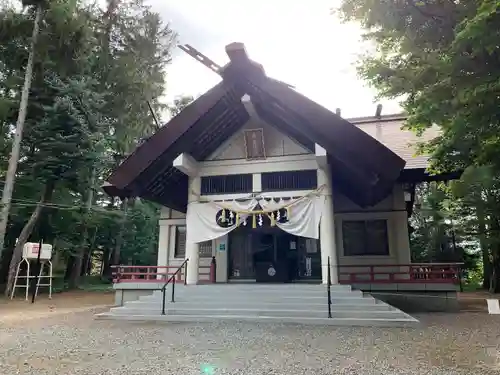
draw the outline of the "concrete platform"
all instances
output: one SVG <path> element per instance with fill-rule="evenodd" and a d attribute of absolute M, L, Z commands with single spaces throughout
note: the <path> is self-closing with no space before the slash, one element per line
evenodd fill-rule
<path fill-rule="evenodd" d="M 166 315 L 161 315 L 163 296 L 159 290 L 148 296 L 140 296 L 138 300 L 125 302 L 123 306 L 113 308 L 107 313 L 98 314 L 96 318 L 136 321 L 171 322 L 195 322 L 234 321 L 307 324 L 320 325 L 363 326 L 410 326 L 419 323 L 413 317 L 389 305 L 346 285 L 336 285 L 331 288 L 331 306 L 332 318 L 328 318 L 328 308 L 327 289 L 325 285 L 273 284 L 225 284 L 217 285 L 175 286 L 175 302 L 170 302 L 171 294 L 170 286 L 166 293 Z"/>

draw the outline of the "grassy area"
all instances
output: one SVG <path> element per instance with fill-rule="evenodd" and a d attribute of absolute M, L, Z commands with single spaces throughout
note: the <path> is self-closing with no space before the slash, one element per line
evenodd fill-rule
<path fill-rule="evenodd" d="M 482 284 L 478 283 L 464 283 L 463 286 L 463 291 L 466 292 L 473 292 L 482 291 Z"/>
<path fill-rule="evenodd" d="M 101 291 L 103 292 L 112 290 L 112 283 L 105 279 L 103 279 L 99 276 L 86 276 L 81 278 L 80 283 L 78 287 L 79 290 L 88 291 Z M 69 290 L 68 283 L 61 277 L 56 276 L 53 280 L 53 293 L 57 293 Z"/>

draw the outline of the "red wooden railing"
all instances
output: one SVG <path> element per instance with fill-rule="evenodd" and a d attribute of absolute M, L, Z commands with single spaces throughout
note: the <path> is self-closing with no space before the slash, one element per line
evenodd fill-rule
<path fill-rule="evenodd" d="M 112 266 L 113 270 L 113 282 L 116 283 L 130 282 L 139 283 L 153 283 L 166 282 L 170 276 L 172 276 L 179 267 L 177 266 L 135 266 L 122 265 L 118 266 Z M 215 276 L 216 270 L 216 266 L 214 262 L 207 266 L 199 266 L 199 283 L 214 283 L 216 280 Z M 185 275 L 185 270 L 184 268 L 179 271 L 174 279 L 174 283 L 184 283 Z"/>
<path fill-rule="evenodd" d="M 402 264 L 384 265 L 342 265 L 338 266 L 339 272 L 339 282 L 344 284 L 363 283 L 377 283 L 381 284 L 396 283 L 405 283 L 420 284 L 433 283 L 460 284 L 461 280 L 461 269 L 462 263 L 425 263 L 415 264 Z"/>
<path fill-rule="evenodd" d="M 385 284 L 396 283 L 424 284 L 433 283 L 454 284 L 459 285 L 461 281 L 461 269 L 462 263 L 427 263 L 415 264 L 403 264 L 382 265 L 342 265 L 338 266 L 339 284 L 372 283 Z M 118 283 L 122 282 L 151 283 L 165 282 L 178 268 L 178 266 L 133 266 L 122 265 L 118 266 L 113 266 L 113 282 Z M 204 266 L 199 266 L 199 283 L 215 283 L 216 265 L 213 261 L 210 265 Z M 184 267 L 176 276 L 175 283 L 183 283 L 185 278 L 185 270 Z"/>

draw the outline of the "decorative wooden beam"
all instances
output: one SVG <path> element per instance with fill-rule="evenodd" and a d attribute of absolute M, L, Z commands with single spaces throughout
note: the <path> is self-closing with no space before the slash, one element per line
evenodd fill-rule
<path fill-rule="evenodd" d="M 178 45 L 178 49 L 179 48 L 191 56 L 216 73 L 220 75 L 221 67 L 221 66 L 216 63 L 205 55 L 200 52 L 188 44 L 184 44 L 186 45 Z"/>
<path fill-rule="evenodd" d="M 204 65 L 219 75 L 221 75 L 223 68 L 208 57 L 190 45 L 186 44 L 184 45 L 178 45 L 178 49 L 179 48 Z M 226 46 L 226 51 L 231 60 L 235 59 L 246 60 L 256 66 L 264 72 L 263 66 L 250 60 L 246 51 L 246 49 L 243 43 L 232 43 Z M 290 88 L 295 88 L 295 86 L 288 84 L 288 83 L 271 78 L 268 78 L 274 81 L 284 85 Z"/>
<path fill-rule="evenodd" d="M 233 42 L 233 43 L 226 45 L 225 50 L 229 58 L 232 62 L 243 61 L 248 61 L 249 59 L 246 49 L 245 45 L 243 43 L 237 42 Z"/>
<path fill-rule="evenodd" d="M 262 65 L 253 61 L 249 59 L 246 49 L 243 43 L 238 42 L 234 42 L 225 46 L 226 53 L 233 64 L 241 66 L 251 66 L 255 68 L 264 74 L 265 74 L 264 69 Z"/>
<path fill-rule="evenodd" d="M 198 172 L 198 164 L 196 160 L 190 155 L 186 153 L 181 153 L 173 162 L 173 166 L 185 174 L 191 177 L 193 177 L 197 176 Z"/>
<path fill-rule="evenodd" d="M 328 156 L 326 151 L 323 147 L 316 143 L 315 144 L 315 152 L 316 160 L 320 169 L 327 169 L 328 167 Z"/>
<path fill-rule="evenodd" d="M 243 104 L 245 108 L 245 109 L 251 118 L 256 118 L 260 119 L 259 115 L 258 115 L 254 106 L 249 95 L 248 94 L 244 94 L 241 100 L 241 101 Z"/>

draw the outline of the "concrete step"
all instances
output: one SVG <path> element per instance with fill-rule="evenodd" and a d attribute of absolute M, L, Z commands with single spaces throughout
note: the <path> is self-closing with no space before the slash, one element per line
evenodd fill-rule
<path fill-rule="evenodd" d="M 220 305 L 230 301 L 235 302 L 247 302 L 255 304 L 265 302 L 273 302 L 299 304 L 327 304 L 327 296 L 298 296 L 276 295 L 249 296 L 239 295 L 223 296 L 225 295 L 215 296 L 208 296 L 204 295 L 195 297 L 182 295 L 175 295 L 175 302 L 191 302 L 196 301 L 202 304 L 213 302 L 218 302 Z M 373 297 L 369 296 L 364 297 L 360 295 L 353 295 L 339 296 L 335 295 L 331 297 L 332 304 L 349 304 L 353 302 L 370 305 L 376 303 L 376 301 Z M 162 304 L 162 295 L 148 298 L 143 298 L 137 301 L 132 301 L 129 303 L 138 302 L 157 303 Z M 170 302 L 171 297 L 168 293 L 166 296 L 166 302 Z"/>
<path fill-rule="evenodd" d="M 232 321 L 241 322 L 285 324 L 289 323 L 303 325 L 320 325 L 343 326 L 359 326 L 400 327 L 414 327 L 420 323 L 412 317 L 394 317 L 393 319 L 363 318 L 317 318 L 301 317 L 279 316 L 258 316 L 236 315 L 159 315 L 152 316 L 146 315 L 118 315 L 110 313 L 102 313 L 95 316 L 99 319 L 106 319 L 145 322 L 189 322 L 194 323 Z"/>
<path fill-rule="evenodd" d="M 176 286 L 199 289 L 212 289 L 216 288 L 223 289 L 232 289 L 236 288 L 240 290 L 247 289 L 254 290 L 255 288 L 262 289 L 274 289 L 281 290 L 300 289 L 300 290 L 324 288 L 326 289 L 326 284 L 309 284 L 287 283 L 257 283 L 214 283 L 194 285 L 185 285 L 182 283 L 176 283 Z M 351 290 L 352 286 L 348 284 L 333 284 L 329 287 L 332 289 L 342 289 Z"/>
<path fill-rule="evenodd" d="M 174 288 L 181 290 L 181 289 L 193 291 L 214 291 L 212 290 L 230 292 L 235 290 L 255 292 L 256 291 L 276 291 L 280 292 L 297 291 L 301 292 L 306 291 L 316 291 L 327 290 L 327 285 L 311 285 L 305 286 L 289 284 L 269 285 L 264 285 L 256 283 L 257 284 L 246 285 L 224 284 L 214 284 L 192 285 L 176 284 Z M 330 287 L 331 291 L 344 291 L 358 290 L 351 287 L 353 286 L 336 284 Z M 170 284 L 165 288 L 170 289 L 173 284 Z"/>
<path fill-rule="evenodd" d="M 216 309 L 198 308 L 176 308 L 166 308 L 166 315 L 196 315 L 219 316 L 253 316 L 257 317 L 264 316 L 279 316 L 317 318 L 328 318 L 328 312 L 327 307 L 320 310 L 288 309 L 263 309 L 259 308 L 251 309 L 246 308 L 242 309 L 220 308 Z M 396 310 L 376 311 L 367 311 L 366 309 L 350 310 L 338 310 L 332 309 L 332 318 L 365 318 L 392 319 L 398 317 L 405 318 L 406 314 Z M 149 309 L 136 309 L 120 307 L 111 309 L 110 313 L 118 315 L 149 315 L 147 316 L 161 315 L 161 308 Z"/>
<path fill-rule="evenodd" d="M 285 310 L 289 309 L 308 310 L 324 310 L 327 306 L 326 301 L 322 303 L 301 303 L 272 302 L 230 301 L 220 302 L 208 301 L 201 304 L 197 301 L 183 302 L 179 301 L 174 303 L 167 301 L 166 308 L 194 308 L 215 309 L 219 308 L 242 309 L 250 308 L 267 309 L 278 309 Z M 394 310 L 393 306 L 383 303 L 368 303 L 364 300 L 357 300 L 349 303 L 336 304 L 332 304 L 332 309 L 345 311 L 348 310 L 356 310 L 360 309 L 374 311 L 383 311 Z M 162 301 L 151 302 L 131 301 L 125 304 L 124 307 L 136 310 L 141 309 L 156 310 L 161 309 Z"/>
<path fill-rule="evenodd" d="M 306 293 L 326 293 L 327 289 L 326 285 L 308 285 L 286 284 L 273 285 L 271 284 L 245 284 L 241 285 L 229 284 L 218 284 L 196 285 L 186 286 L 182 284 L 175 285 L 175 291 L 182 291 L 205 294 L 206 293 L 232 293 L 236 292 L 253 293 L 265 293 L 269 292 L 276 293 L 297 293 L 301 294 Z M 330 287 L 331 292 L 351 292 L 353 288 L 349 285 L 343 285 L 337 284 Z M 168 285 L 166 289 L 171 290 L 173 285 Z M 160 291 L 156 291 L 155 293 L 160 293 Z"/>
<path fill-rule="evenodd" d="M 265 290 L 259 291 L 251 290 L 247 291 L 237 290 L 195 290 L 176 288 L 174 292 L 175 296 L 179 296 L 193 298 L 219 298 L 219 297 L 228 299 L 233 298 L 259 298 L 272 296 L 274 298 L 286 297 L 319 298 L 327 298 L 328 294 L 326 290 L 321 290 L 302 291 L 298 290 L 292 291 L 277 291 Z M 343 290 L 341 291 L 331 291 L 330 295 L 333 297 L 352 297 L 357 296 L 361 298 L 365 295 L 362 291 L 356 290 L 351 291 Z M 164 294 L 160 291 L 156 291 L 150 295 L 140 297 L 141 300 L 160 298 Z M 166 289 L 166 295 L 171 297 L 172 289 Z"/>
<path fill-rule="evenodd" d="M 267 289 L 267 288 L 260 290 L 251 289 L 233 290 L 229 288 L 212 288 L 200 289 L 187 287 L 181 288 L 175 287 L 175 294 L 200 295 L 236 294 L 251 295 L 274 294 L 297 295 L 327 295 L 327 288 L 317 288 L 308 290 L 294 289 L 286 290 L 288 289 Z M 336 289 L 338 290 L 330 290 L 330 294 L 352 294 L 350 293 L 363 294 L 360 290 Z M 172 288 L 167 288 L 166 293 L 172 293 Z M 161 294 L 161 291 L 157 291 L 153 294 Z"/>
<path fill-rule="evenodd" d="M 207 285 L 187 286 L 179 285 L 175 290 L 175 303 L 171 303 L 171 289 L 166 290 L 166 315 L 161 315 L 163 295 L 160 291 L 155 291 L 152 295 L 140 297 L 140 300 L 127 302 L 123 307 L 114 308 L 108 313 L 100 314 L 98 318 L 146 321 L 198 322 L 225 321 L 241 321 L 310 324 L 343 325 L 359 325 L 364 326 L 377 325 L 398 326 L 417 323 L 415 319 L 399 310 L 357 290 L 353 290 L 348 286 L 335 285 L 331 290 L 332 318 L 328 320 L 327 289 L 322 285 L 295 285 L 291 284 L 277 285 L 263 285 L 255 284 Z"/>
<path fill-rule="evenodd" d="M 213 301 L 220 302 L 232 301 L 257 303 L 262 301 L 267 302 L 300 303 L 312 303 L 323 304 L 328 302 L 328 295 L 277 295 L 273 294 L 253 295 L 197 295 L 175 294 L 174 299 L 175 302 L 181 302 L 199 301 L 204 303 Z M 342 301 L 365 300 L 374 300 L 374 298 L 370 296 L 364 296 L 360 294 L 331 294 L 331 301 L 339 301 L 340 304 Z M 163 295 L 153 296 L 147 298 L 142 298 L 138 301 L 145 302 L 154 302 L 163 300 Z M 171 294 L 167 293 L 165 296 L 166 302 L 171 301 Z"/>

